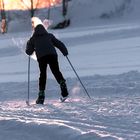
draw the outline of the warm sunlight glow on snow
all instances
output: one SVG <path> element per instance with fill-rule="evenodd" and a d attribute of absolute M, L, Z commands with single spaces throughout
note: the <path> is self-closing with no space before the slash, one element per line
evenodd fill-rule
<path fill-rule="evenodd" d="M 0 0 L 0 9 L 11 10 L 24 10 L 31 9 L 31 0 Z M 43 8 L 55 5 L 61 2 L 61 0 L 33 0 L 33 7 L 36 8 Z M 1 3 L 4 3 L 4 9 L 3 6 L 2 7 L 3 4 Z"/>

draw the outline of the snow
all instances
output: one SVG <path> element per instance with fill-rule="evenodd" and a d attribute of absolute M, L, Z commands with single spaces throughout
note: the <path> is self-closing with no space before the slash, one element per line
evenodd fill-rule
<path fill-rule="evenodd" d="M 0 90 L 0 139 L 11 140 L 61 140 L 65 139 L 70 140 L 94 140 L 140 140 L 140 94 L 139 96 L 140 88 L 140 54 L 140 31 L 139 8 L 140 0 L 126 0 L 126 8 L 123 12 L 123 16 L 121 16 L 115 8 L 125 2 L 122 0 L 112 0 L 108 1 L 96 0 L 75 1 L 79 8 L 71 2 L 71 8 L 73 9 L 69 14 L 72 19 L 72 23 L 70 27 L 62 30 L 49 30 L 65 43 L 69 51 L 69 58 L 89 93 L 92 99 L 89 99 L 65 57 L 58 51 L 60 66 L 60 68 L 66 79 L 70 95 L 69 99 L 64 103 L 60 103 L 59 99 L 60 95 L 60 89 L 49 69 L 48 76 L 45 104 L 43 105 L 36 105 L 35 101 L 37 97 L 38 87 L 38 81 L 39 71 L 37 62 L 32 59 L 31 64 L 30 101 L 30 106 L 26 106 L 27 94 L 27 86 L 28 57 L 24 52 L 26 42 L 31 35 L 30 26 L 26 22 L 27 29 L 21 21 L 12 21 L 9 25 L 9 33 L 2 35 L 0 34 Z M 107 19 L 101 19 L 101 15 L 110 13 L 110 11 L 113 11 L 113 17 L 111 16 Z M 80 12 L 83 7 L 88 9 L 83 11 L 86 16 L 81 16 Z M 93 15 L 90 11 L 93 10 Z"/>

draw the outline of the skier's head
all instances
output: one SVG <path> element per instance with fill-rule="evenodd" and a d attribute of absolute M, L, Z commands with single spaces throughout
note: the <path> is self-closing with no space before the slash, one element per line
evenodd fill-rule
<path fill-rule="evenodd" d="M 43 25 L 42 21 L 40 21 L 42 20 L 37 17 L 32 17 L 31 20 L 32 28 L 35 29 L 37 25 Z"/>

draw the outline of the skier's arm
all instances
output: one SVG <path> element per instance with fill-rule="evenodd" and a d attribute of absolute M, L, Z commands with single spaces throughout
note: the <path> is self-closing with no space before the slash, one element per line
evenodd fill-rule
<path fill-rule="evenodd" d="M 54 35 L 51 34 L 52 38 L 52 42 L 54 46 L 58 48 L 62 53 L 65 57 L 66 56 L 68 55 L 68 51 L 66 47 L 63 42 L 59 41 L 61 40 L 56 39 Z"/>
<path fill-rule="evenodd" d="M 34 51 L 34 46 L 32 41 L 32 37 L 31 39 L 27 41 L 26 48 L 25 52 L 26 52 L 27 55 L 32 55 Z"/>

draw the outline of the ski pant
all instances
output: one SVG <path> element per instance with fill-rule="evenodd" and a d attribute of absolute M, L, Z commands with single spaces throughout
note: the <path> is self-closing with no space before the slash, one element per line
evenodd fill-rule
<path fill-rule="evenodd" d="M 47 55 L 45 56 L 44 56 L 38 59 L 39 68 L 40 70 L 39 85 L 39 90 L 45 90 L 46 85 L 47 73 L 47 66 L 49 65 L 50 68 L 55 78 L 59 84 L 63 81 L 65 81 L 65 80 L 61 72 L 60 71 L 58 61 L 58 56 L 56 55 Z M 60 94 L 65 94 L 63 93 L 62 93 Z M 63 95 L 61 96 L 66 96 L 64 95 Z"/>

